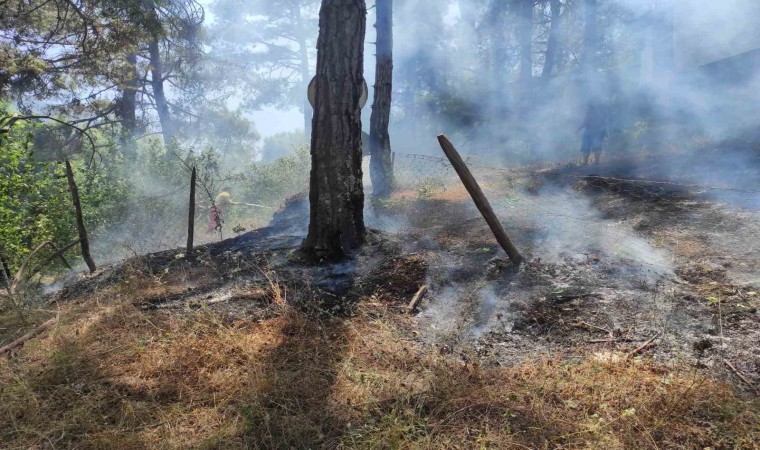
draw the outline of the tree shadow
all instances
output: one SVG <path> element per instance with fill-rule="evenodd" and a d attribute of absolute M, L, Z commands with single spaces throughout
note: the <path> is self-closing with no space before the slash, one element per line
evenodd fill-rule
<path fill-rule="evenodd" d="M 245 419 L 244 440 L 246 446 L 253 448 L 314 448 L 339 439 L 346 426 L 337 413 L 337 404 L 332 398 L 335 383 L 349 343 L 346 326 L 343 319 L 319 317 L 290 308 L 282 318 L 279 340 L 266 353 L 261 361 L 256 363 L 249 376 L 251 385 L 256 389 L 242 404 L 241 413 Z"/>

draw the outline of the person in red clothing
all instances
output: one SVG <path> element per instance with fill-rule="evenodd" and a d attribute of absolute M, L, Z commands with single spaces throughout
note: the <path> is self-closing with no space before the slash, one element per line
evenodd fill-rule
<path fill-rule="evenodd" d="M 240 204 L 231 200 L 231 191 L 233 190 L 229 187 L 225 187 L 216 198 L 213 204 L 209 209 L 210 213 L 210 221 L 208 227 L 208 232 L 211 233 L 215 231 L 221 231 L 224 221 L 224 212 L 227 208 Z"/>

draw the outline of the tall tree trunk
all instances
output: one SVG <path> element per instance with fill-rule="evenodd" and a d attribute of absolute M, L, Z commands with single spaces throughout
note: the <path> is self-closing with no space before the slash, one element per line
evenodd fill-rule
<path fill-rule="evenodd" d="M 364 88 L 363 67 L 364 60 L 363 56 L 366 20 L 366 5 L 364 0 L 323 0 L 319 17 L 320 28 L 317 46 L 317 68 L 315 80 L 315 103 L 311 144 L 312 166 L 310 180 L 310 221 L 308 235 L 301 246 L 304 252 L 320 259 L 334 259 L 343 257 L 350 251 L 363 243 L 365 235 L 363 216 L 364 197 L 362 181 L 361 116 L 360 103 Z"/>
<path fill-rule="evenodd" d="M 392 31 L 393 23 L 392 18 L 393 0 L 376 0 L 376 13 L 377 17 L 376 26 L 377 33 L 376 58 L 376 76 L 374 96 L 370 121 L 370 174 L 373 190 L 373 196 L 379 198 L 386 198 L 390 196 L 393 183 L 393 174 L 392 155 L 389 132 L 389 128 L 392 94 L 392 85 L 393 63 L 392 53 L 393 41 Z"/>
<path fill-rule="evenodd" d="M 164 143 L 167 147 L 171 143 L 176 131 L 174 125 L 164 91 L 163 67 L 159 44 L 159 39 L 156 37 L 149 42 L 150 67 L 151 71 L 151 84 L 157 112 L 161 124 Z"/>
<path fill-rule="evenodd" d="M 296 20 L 298 39 L 299 52 L 300 56 L 299 68 L 302 80 L 303 109 L 304 123 L 304 131 L 307 136 L 311 133 L 311 124 L 313 116 L 313 110 L 306 96 L 309 83 L 311 79 L 309 60 L 308 48 L 305 35 L 306 31 L 301 10 L 300 1 L 295 7 Z"/>
<path fill-rule="evenodd" d="M 136 53 L 129 53 L 126 57 L 129 72 L 127 82 L 123 90 L 120 108 L 120 114 L 122 122 L 123 132 L 121 141 L 124 154 L 132 159 L 136 156 L 136 151 L 133 140 L 136 134 L 137 122 L 137 111 L 136 101 L 138 85 L 137 62 L 137 57 Z"/>
<path fill-rule="evenodd" d="M 542 77 L 547 78 L 551 76 L 555 66 L 560 43 L 561 21 L 561 5 L 560 0 L 550 0 L 551 22 L 548 41 L 546 50 L 545 63 L 543 68 Z"/>
<path fill-rule="evenodd" d="M 520 80 L 527 83 L 532 77 L 532 68 L 533 64 L 532 51 L 533 11 L 534 0 L 518 0 L 518 39 L 520 47 Z"/>
<path fill-rule="evenodd" d="M 127 82 L 123 92 L 122 98 L 121 109 L 122 124 L 127 138 L 132 138 L 135 134 L 137 125 L 136 110 L 136 99 L 138 86 L 137 61 L 137 57 L 136 53 L 129 53 L 126 57 L 129 72 Z"/>

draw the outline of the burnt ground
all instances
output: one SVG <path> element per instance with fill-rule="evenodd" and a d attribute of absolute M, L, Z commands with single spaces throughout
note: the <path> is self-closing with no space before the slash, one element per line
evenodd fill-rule
<path fill-rule="evenodd" d="M 759 253 L 760 211 L 721 200 L 698 188 L 637 182 L 628 174 L 623 182 L 614 164 L 588 170 L 570 166 L 527 173 L 487 171 L 477 174 L 497 213 L 529 262 L 517 269 L 507 260 L 464 191 L 450 173 L 444 189 L 407 190 L 371 210 L 367 220 L 373 230 L 366 246 L 348 261 L 338 265 L 312 266 L 303 264 L 294 255 L 305 226 L 306 200 L 298 197 L 274 217 L 270 227 L 197 249 L 191 256 L 172 250 L 137 258 L 65 287 L 52 299 L 74 301 L 90 291 L 115 285 L 139 307 L 182 312 L 201 308 L 219 312 L 233 320 L 261 320 L 276 314 L 284 302 L 327 314 L 350 315 L 358 302 L 371 302 L 405 316 L 405 306 L 422 284 L 431 287 L 417 314 L 406 319 L 408 338 L 423 342 L 433 351 L 490 365 L 510 366 L 545 356 L 584 358 L 591 354 L 606 358 L 647 357 L 666 365 L 690 366 L 742 383 L 726 365 L 727 361 L 757 386 L 760 381 Z"/>
<path fill-rule="evenodd" d="M 431 264 L 431 282 L 436 286 L 425 311 L 417 318 L 423 339 L 449 353 L 476 354 L 489 364 L 510 365 L 541 355 L 562 353 L 571 358 L 593 353 L 613 357 L 627 356 L 654 338 L 641 353 L 663 364 L 686 364 L 734 378 L 726 364 L 727 360 L 757 384 L 760 380 L 760 299 L 757 292 L 760 285 L 760 212 L 753 208 L 757 193 L 723 191 L 673 184 L 638 182 L 634 173 L 620 174 L 619 162 L 589 169 L 571 166 L 536 172 L 525 179 L 505 180 L 496 173 L 483 173 L 481 182 L 505 225 L 531 262 L 515 273 L 493 276 L 492 269 L 507 266 L 496 247 L 488 243 L 488 232 L 464 198 L 457 202 L 442 202 L 435 207 L 434 226 L 428 227 L 442 244 L 434 259 L 449 261 L 450 266 Z M 451 282 L 452 267 L 471 267 L 473 280 Z M 480 251 L 495 258 L 484 263 Z M 443 196 L 454 200 L 458 195 L 451 191 Z M 424 227 L 425 219 L 411 225 Z"/>

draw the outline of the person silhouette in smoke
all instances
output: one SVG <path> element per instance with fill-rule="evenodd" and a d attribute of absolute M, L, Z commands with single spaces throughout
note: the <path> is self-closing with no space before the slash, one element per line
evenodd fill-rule
<path fill-rule="evenodd" d="M 599 164 L 605 138 L 607 137 L 607 120 L 605 108 L 600 102 L 592 101 L 588 103 L 584 120 L 577 132 L 584 130 L 582 141 L 581 150 L 583 157 L 583 165 L 588 166 L 591 153 L 594 153 L 594 164 Z"/>
<path fill-rule="evenodd" d="M 229 207 L 240 204 L 231 200 L 231 195 L 232 187 L 225 187 L 217 196 L 214 202 L 210 208 L 210 220 L 207 231 L 211 233 L 215 231 L 221 231 L 223 223 L 223 213 Z"/>

